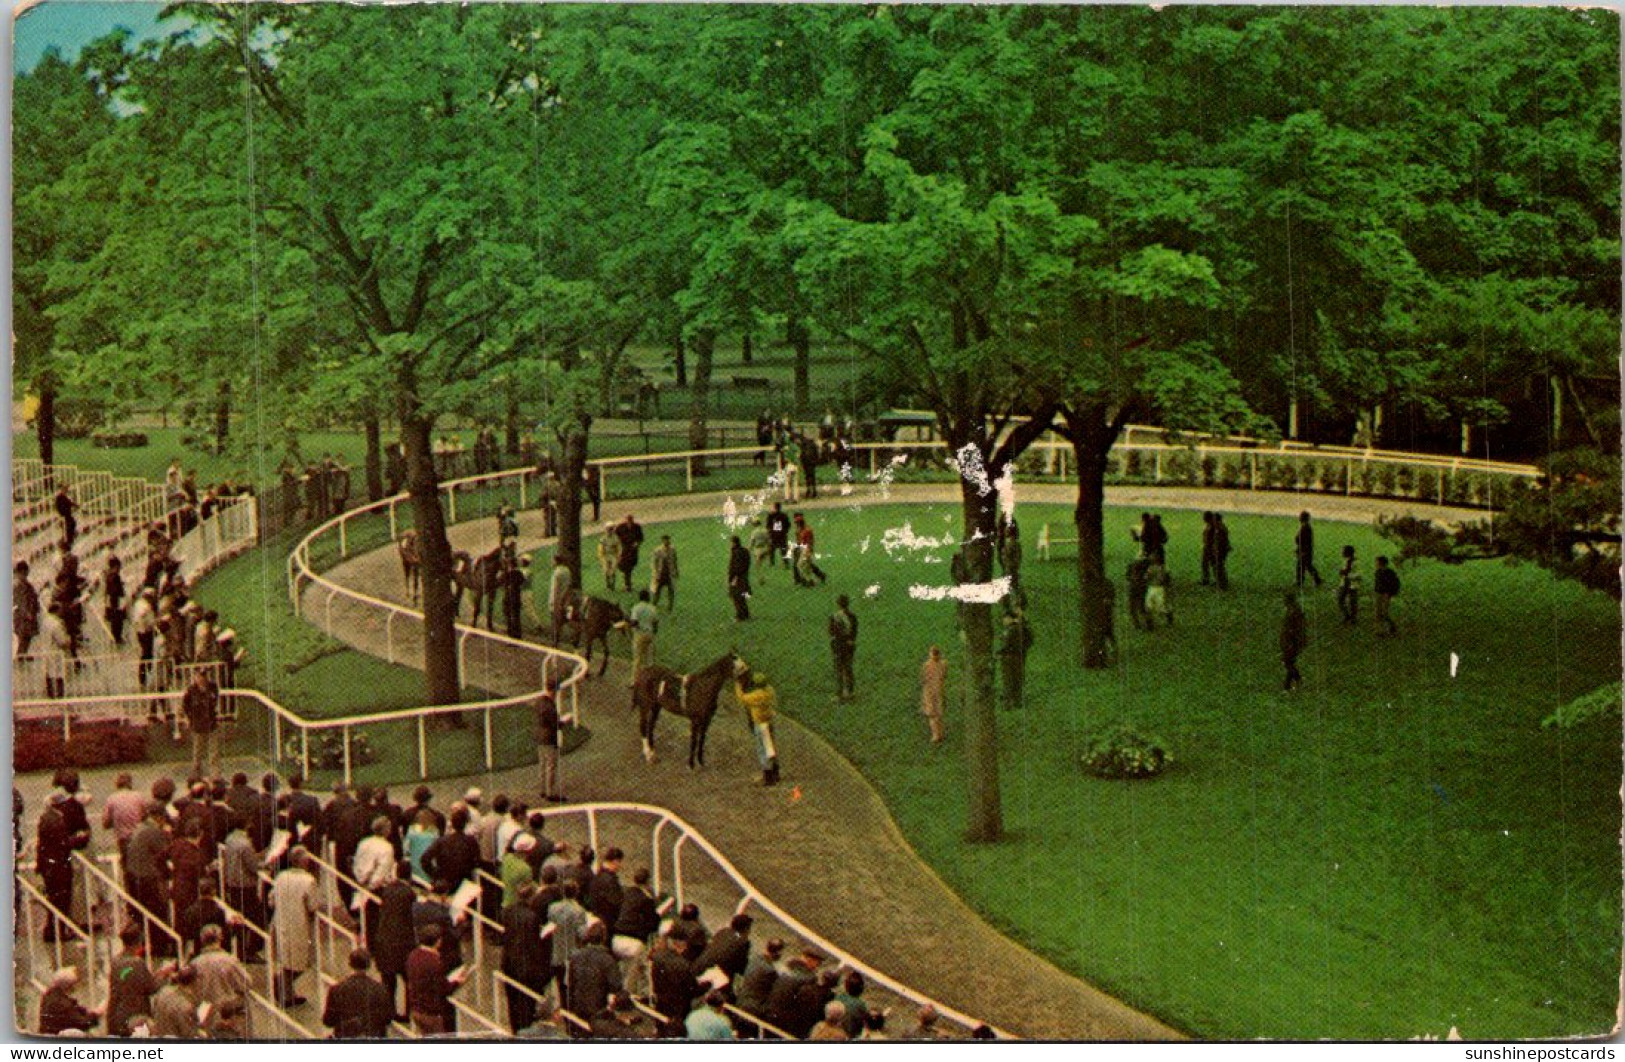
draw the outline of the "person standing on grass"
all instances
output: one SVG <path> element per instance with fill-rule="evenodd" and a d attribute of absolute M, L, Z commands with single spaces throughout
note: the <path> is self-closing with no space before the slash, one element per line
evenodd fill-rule
<path fill-rule="evenodd" d="M 1301 685 L 1302 676 L 1297 667 L 1297 660 L 1308 644 L 1307 625 L 1306 618 L 1295 591 L 1289 590 L 1284 593 L 1283 602 L 1285 607 L 1280 634 L 1280 649 L 1285 671 L 1284 690 L 1291 691 Z"/>
<path fill-rule="evenodd" d="M 948 665 L 938 646 L 932 645 L 921 668 L 921 711 L 928 723 L 931 744 L 939 744 L 943 739 L 943 714 Z"/>
<path fill-rule="evenodd" d="M 679 577 L 678 557 L 669 535 L 661 535 L 661 543 L 652 554 L 652 602 L 658 608 L 663 590 L 668 598 L 668 608 L 675 609 L 675 583 Z"/>
<path fill-rule="evenodd" d="M 615 524 L 606 523 L 597 545 L 597 555 L 602 573 L 604 577 L 607 591 L 614 591 L 616 575 L 620 566 L 621 545 Z"/>
<path fill-rule="evenodd" d="M 781 473 L 783 480 L 784 500 L 793 503 L 800 500 L 797 483 L 801 458 L 801 447 L 797 436 L 793 431 L 786 435 L 782 452 L 782 464 Z"/>
<path fill-rule="evenodd" d="M 761 517 L 753 520 L 748 546 L 754 567 L 759 568 L 763 566 L 777 564 L 769 534 Z"/>
<path fill-rule="evenodd" d="M 1162 618 L 1166 626 L 1173 626 L 1173 612 L 1169 596 L 1171 580 L 1165 564 L 1160 558 L 1152 558 L 1145 572 L 1146 587 L 1144 609 L 1146 616 L 1148 631 L 1154 627 L 1157 618 Z"/>
<path fill-rule="evenodd" d="M 837 700 L 844 703 L 852 700 L 855 695 L 855 658 L 859 626 L 858 619 L 851 610 L 848 595 L 837 596 L 837 608 L 827 624 L 835 672 Z"/>
<path fill-rule="evenodd" d="M 1376 605 L 1376 621 L 1385 626 L 1389 633 L 1397 633 L 1397 625 L 1391 617 L 1391 602 L 1400 592 L 1400 582 L 1397 572 L 1390 564 L 1387 556 L 1379 556 L 1376 560 L 1373 586 Z"/>
<path fill-rule="evenodd" d="M 502 608 L 507 636 L 516 640 L 523 639 L 522 615 L 524 598 L 530 583 L 529 571 L 530 557 L 526 555 L 515 559 L 511 553 L 504 553 L 499 579 L 502 595 Z"/>
<path fill-rule="evenodd" d="M 1146 607 L 1148 561 L 1142 556 L 1131 561 L 1127 567 L 1125 577 L 1128 608 L 1131 622 L 1136 629 L 1143 630 L 1151 629 Z"/>
<path fill-rule="evenodd" d="M 603 495 L 602 482 L 602 472 L 600 466 L 595 464 L 587 464 L 584 469 L 582 475 L 582 482 L 585 493 L 592 510 L 592 518 L 596 523 L 600 518 L 600 512 Z"/>
<path fill-rule="evenodd" d="M 555 553 L 553 559 L 553 568 L 549 582 L 549 613 L 552 630 L 550 639 L 556 644 L 559 640 L 561 630 L 567 618 L 573 583 L 568 557 L 561 553 Z"/>
<path fill-rule="evenodd" d="M 1203 525 L 1201 556 L 1201 585 L 1210 585 L 1214 580 L 1214 575 L 1217 564 L 1217 539 L 1216 514 L 1210 511 L 1202 513 Z"/>
<path fill-rule="evenodd" d="M 1216 584 L 1219 590 L 1228 590 L 1227 558 L 1231 551 L 1230 535 L 1222 513 L 1213 513 L 1214 552 L 1214 564 Z"/>
<path fill-rule="evenodd" d="M 629 513 L 622 522 L 615 527 L 615 533 L 620 545 L 618 568 L 623 578 L 625 591 L 632 591 L 632 577 L 639 560 L 639 550 L 644 540 L 643 528 L 635 520 L 634 516 Z"/>
<path fill-rule="evenodd" d="M 731 536 L 727 574 L 728 593 L 734 607 L 736 623 L 750 619 L 748 601 L 751 591 L 749 580 L 752 563 L 751 555 L 742 544 L 738 536 Z M 765 535 L 759 525 L 754 533 Z"/>
<path fill-rule="evenodd" d="M 1312 576 L 1317 589 L 1323 585 L 1323 580 L 1314 563 L 1314 534 L 1310 514 L 1305 510 L 1298 515 L 1300 525 L 1295 538 L 1296 564 L 1296 586 L 1301 589 L 1305 584 L 1306 576 Z"/>
<path fill-rule="evenodd" d="M 793 517 L 796 533 L 796 541 L 793 571 L 796 577 L 797 585 L 808 587 L 822 584 L 827 581 L 827 576 L 816 564 L 815 536 L 812 527 L 806 520 L 804 514 L 797 512 Z"/>
<path fill-rule="evenodd" d="M 769 565 L 776 566 L 779 559 L 785 559 L 788 567 L 793 565 L 793 558 L 789 552 L 789 542 L 791 526 L 791 519 L 782 511 L 782 503 L 775 502 L 772 510 L 766 517 L 766 528 L 770 544 Z"/>
<path fill-rule="evenodd" d="M 1344 625 L 1352 626 L 1357 624 L 1358 612 L 1358 575 L 1356 571 L 1355 547 L 1351 545 L 1345 545 L 1342 549 L 1342 563 L 1338 577 L 1337 600 Z"/>

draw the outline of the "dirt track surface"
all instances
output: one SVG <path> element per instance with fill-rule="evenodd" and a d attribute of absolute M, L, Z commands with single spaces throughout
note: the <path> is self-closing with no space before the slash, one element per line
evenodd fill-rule
<path fill-rule="evenodd" d="M 966 906 L 907 845 L 878 795 L 850 763 L 810 731 L 781 716 L 777 734 L 786 777 L 779 788 L 760 787 L 749 733 L 725 703 L 710 732 L 707 769 L 691 772 L 685 767 L 686 723 L 669 719 L 661 725 L 661 757 L 651 766 L 642 761 L 624 659 L 616 659 L 605 677 L 584 683 L 582 709 L 592 739 L 562 761 L 568 799 L 638 801 L 668 807 L 692 823 L 724 852 L 756 887 L 819 933 L 873 966 L 925 993 L 1022 1038 L 1161 1041 L 1182 1035 L 1013 943 Z M 1474 512 L 1355 498 L 1163 488 L 1109 489 L 1107 503 L 1114 506 L 1205 509 L 1287 516 L 1306 508 L 1319 519 L 1366 522 L 1381 514 L 1411 512 L 1445 520 L 1482 517 Z M 338 584 L 404 604 L 399 567 L 392 548 L 351 558 L 325 575 Z M 602 517 L 612 521 L 634 511 L 644 524 L 718 515 L 725 495 L 710 494 L 606 503 Z M 504 695 L 536 689 L 536 665 L 497 651 L 469 661 L 464 679 Z M 385 656 L 385 627 L 378 614 L 335 603 L 333 634 L 365 652 Z M 469 778 L 466 782 L 533 800 L 539 795 L 536 771 L 516 770 Z M 486 517 L 451 528 L 453 547 L 481 553 L 496 546 L 494 520 Z M 905 503 L 956 499 L 953 486 L 893 486 L 886 500 Z M 1070 503 L 1076 494 L 1067 486 L 1023 487 L 1023 502 Z M 527 551 L 544 544 L 539 513 L 520 515 L 520 548 Z M 411 663 L 422 647 L 398 620 L 394 636 L 396 659 Z M 884 499 L 870 486 L 854 497 L 796 503 L 806 509 Z M 328 593 L 315 587 L 305 590 L 306 616 L 320 619 Z M 728 624 L 725 606 L 719 609 L 718 624 Z"/>

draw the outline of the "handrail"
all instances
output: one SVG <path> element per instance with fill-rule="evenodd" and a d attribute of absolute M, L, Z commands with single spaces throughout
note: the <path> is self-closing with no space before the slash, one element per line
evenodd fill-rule
<path fill-rule="evenodd" d="M 756 904 L 797 936 L 861 974 L 869 981 L 915 1004 L 933 1006 L 942 1018 L 971 1030 L 986 1023 L 931 998 L 872 967 L 811 929 L 761 893 L 723 853 L 695 827 L 671 810 L 654 805 L 632 802 L 595 802 L 552 807 L 547 813 L 550 820 L 562 815 L 584 815 L 594 827 L 598 814 L 641 814 L 658 819 L 657 827 L 670 826 L 679 833 L 679 841 L 693 844 L 706 854 L 716 866 L 744 895 L 745 901 Z M 1013 1038 L 1010 1033 L 994 1028 L 995 1036 L 1006 1039 Z M 743 910 L 747 903 L 742 902 L 736 910 Z"/>
<path fill-rule="evenodd" d="M 724 1011 L 752 1024 L 764 1031 L 772 1033 L 777 1038 L 793 1042 L 797 1039 L 794 1035 L 760 1017 L 742 1009 L 731 1003 L 724 1003 Z"/>

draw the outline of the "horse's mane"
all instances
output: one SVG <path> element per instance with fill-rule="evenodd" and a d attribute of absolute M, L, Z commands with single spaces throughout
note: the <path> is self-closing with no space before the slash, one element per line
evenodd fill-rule
<path fill-rule="evenodd" d="M 688 678 L 690 700 L 698 697 L 716 698 L 732 674 L 732 666 L 735 659 L 734 653 L 730 651 L 711 663 L 690 674 Z"/>

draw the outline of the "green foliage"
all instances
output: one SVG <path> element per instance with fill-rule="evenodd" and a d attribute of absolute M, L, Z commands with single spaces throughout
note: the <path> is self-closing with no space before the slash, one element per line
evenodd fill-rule
<path fill-rule="evenodd" d="M 1085 748 L 1081 758 L 1083 769 L 1093 776 L 1106 779 L 1131 779 L 1150 778 L 1162 774 L 1174 761 L 1160 740 L 1143 734 L 1130 724 L 1119 722 L 1095 730 L 1085 735 Z"/>

